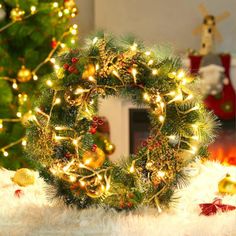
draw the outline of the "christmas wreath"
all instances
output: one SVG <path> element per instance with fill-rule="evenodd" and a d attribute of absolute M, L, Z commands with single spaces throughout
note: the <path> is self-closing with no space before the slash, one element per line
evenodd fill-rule
<path fill-rule="evenodd" d="M 201 100 L 194 90 L 194 81 L 184 71 L 178 58 L 164 55 L 160 48 L 147 49 L 135 39 L 117 40 L 109 36 L 102 34 L 87 40 L 85 47 L 58 56 L 55 61 L 55 72 L 42 80 L 43 93 L 38 100 L 27 130 L 27 150 L 28 156 L 35 164 L 43 178 L 54 187 L 53 193 L 55 197 L 62 198 L 67 205 L 76 205 L 79 209 L 94 205 L 119 209 L 132 209 L 140 205 L 154 206 L 160 210 L 169 206 L 174 199 L 174 190 L 186 182 L 187 176 L 185 167 L 197 157 L 201 158 L 207 156 L 207 145 L 213 140 L 214 116 L 205 109 Z M 144 106 L 148 109 L 151 123 L 151 129 L 148 139 L 143 141 L 135 155 L 131 155 L 119 163 L 112 163 L 99 145 L 95 145 L 94 137 L 98 128 L 102 123 L 97 114 L 99 98 L 105 98 L 115 96 L 129 100 L 138 105 Z"/>

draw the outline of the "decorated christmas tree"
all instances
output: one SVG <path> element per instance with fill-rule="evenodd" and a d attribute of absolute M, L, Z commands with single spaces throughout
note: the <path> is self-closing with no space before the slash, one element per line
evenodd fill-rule
<path fill-rule="evenodd" d="M 132 209 L 140 205 L 156 207 L 160 211 L 169 206 L 174 199 L 174 189 L 186 183 L 188 175 L 185 170 L 186 166 L 197 158 L 204 158 L 208 157 L 207 146 L 214 138 L 215 117 L 205 109 L 200 97 L 195 88 L 195 80 L 184 71 L 178 58 L 166 56 L 157 48 L 147 49 L 135 39 L 118 40 L 103 34 L 99 34 L 95 37 L 87 40 L 85 47 L 64 54 L 56 58 L 56 72 L 42 79 L 42 94 L 35 104 L 36 107 L 27 130 L 27 147 L 28 157 L 37 168 L 46 181 L 54 187 L 52 193 L 61 198 L 69 205 L 76 205 L 79 209 L 94 205 L 98 205 L 120 209 Z M 112 163 L 99 146 L 95 145 L 95 135 L 101 123 L 98 117 L 99 98 L 106 98 L 111 96 L 116 96 L 122 99 L 127 99 L 138 105 L 148 108 L 151 125 L 151 130 L 148 138 L 142 142 L 137 153 L 129 156 L 120 163 Z"/>
<path fill-rule="evenodd" d="M 37 97 L 40 92 L 37 87 L 39 78 L 53 71 L 53 66 L 56 67 L 54 57 L 56 53 L 72 48 L 76 45 L 77 39 L 77 25 L 70 22 L 71 18 L 75 17 L 77 10 L 74 0 L 61 0 L 57 1 L 39 0 L 0 0 L 0 88 L 1 90 L 0 97 L 0 165 L 14 169 L 25 163 L 22 153 L 22 146 L 26 146 L 25 129 L 25 125 L 32 114 L 32 103 Z"/>

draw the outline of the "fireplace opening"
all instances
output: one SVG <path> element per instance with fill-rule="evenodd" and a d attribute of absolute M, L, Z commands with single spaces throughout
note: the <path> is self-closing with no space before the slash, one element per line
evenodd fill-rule
<path fill-rule="evenodd" d="M 146 139 L 148 136 L 150 129 L 150 120 L 148 116 L 148 113 L 146 109 L 135 109 L 131 108 L 133 109 L 129 109 L 129 127 L 130 147 L 130 154 L 135 154 L 142 141 Z"/>

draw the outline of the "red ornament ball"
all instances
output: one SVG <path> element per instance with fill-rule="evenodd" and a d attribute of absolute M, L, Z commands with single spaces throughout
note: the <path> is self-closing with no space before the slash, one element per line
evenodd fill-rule
<path fill-rule="evenodd" d="M 71 60 L 72 63 L 76 63 L 78 60 L 78 58 L 73 57 Z"/>
<path fill-rule="evenodd" d="M 56 48 L 58 43 L 54 37 L 51 42 L 51 46 L 53 49 Z"/>
<path fill-rule="evenodd" d="M 64 69 L 67 70 L 68 70 L 69 66 L 70 68 L 69 64 L 65 63 L 63 66 Z"/>
<path fill-rule="evenodd" d="M 95 134 L 97 130 L 98 129 L 91 127 L 93 128 L 90 128 L 89 132 L 92 134 Z"/>

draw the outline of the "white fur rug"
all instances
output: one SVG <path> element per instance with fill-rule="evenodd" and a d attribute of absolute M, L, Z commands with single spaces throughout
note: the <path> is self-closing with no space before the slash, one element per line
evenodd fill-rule
<path fill-rule="evenodd" d="M 205 216 L 199 216 L 200 210 L 197 204 L 201 203 L 212 202 L 215 197 L 219 197 L 217 190 L 218 181 L 228 173 L 236 178 L 236 167 L 231 167 L 221 166 L 219 163 L 207 162 L 203 165 L 199 164 L 200 173 L 196 176 L 192 178 L 191 184 L 177 193 L 181 197 L 176 205 L 171 211 L 162 213 L 158 215 L 155 209 L 140 209 L 132 213 L 118 213 L 114 211 L 105 212 L 103 209 L 91 209 L 80 211 L 66 208 L 62 203 L 58 204 L 50 202 L 47 198 L 44 190 L 46 185 L 42 179 L 38 178 L 36 184 L 25 188 L 15 185 L 10 178 L 15 173 L 5 170 L 0 170 L 0 236 L 26 236 L 37 235 L 50 236 L 55 235 L 59 236 L 63 235 L 68 236 L 72 235 L 87 236 L 103 235 L 107 236 L 114 235 L 157 236 L 232 236 L 236 235 L 236 210 L 207 217 Z M 225 204 L 236 205 L 236 195 L 232 196 L 220 196 Z M 18 189 L 23 190 L 24 194 L 19 198 L 15 197 L 14 192 Z"/>

